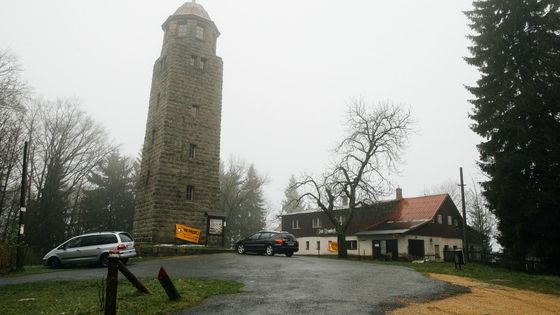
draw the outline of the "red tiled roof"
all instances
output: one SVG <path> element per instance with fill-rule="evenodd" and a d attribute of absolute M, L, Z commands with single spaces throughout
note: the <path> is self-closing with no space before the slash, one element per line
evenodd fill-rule
<path fill-rule="evenodd" d="M 383 232 L 402 233 L 416 228 L 433 219 L 447 197 L 447 194 L 442 194 L 438 195 L 434 195 L 410 198 L 405 198 L 399 201 L 397 205 L 391 210 L 389 216 L 384 220 L 369 226 L 361 230 L 358 234 L 372 234 L 372 231 Z"/>
<path fill-rule="evenodd" d="M 427 220 L 431 220 L 443 203 L 448 194 L 442 194 L 438 195 L 434 195 L 411 198 L 403 198 L 392 213 L 390 220 L 395 221 Z"/>

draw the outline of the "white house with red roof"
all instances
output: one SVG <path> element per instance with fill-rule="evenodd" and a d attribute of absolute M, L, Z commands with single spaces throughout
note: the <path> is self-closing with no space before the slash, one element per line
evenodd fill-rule
<path fill-rule="evenodd" d="M 402 198 L 402 191 L 399 187 L 396 195 L 396 199 L 377 203 L 359 208 L 354 210 L 353 218 L 347 230 L 347 246 L 349 255 L 357 255 L 378 258 L 388 258 L 392 259 L 405 258 L 410 259 L 427 258 L 433 260 L 443 259 L 443 251 L 447 249 L 462 248 L 462 217 L 449 195 L 445 194 L 406 198 Z M 291 214 L 287 214 L 282 217 L 282 229 L 297 236 L 299 243 L 299 255 L 337 255 L 333 245 L 337 243 L 337 239 L 334 227 L 324 212 L 320 210 L 311 210 Z M 339 209 L 337 217 L 344 219 L 348 214 L 348 209 Z"/>

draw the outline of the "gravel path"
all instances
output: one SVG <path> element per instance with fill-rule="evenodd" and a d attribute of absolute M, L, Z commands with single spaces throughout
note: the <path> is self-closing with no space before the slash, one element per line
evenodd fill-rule
<path fill-rule="evenodd" d="M 282 255 L 270 256 L 228 254 L 220 254 L 177 257 L 173 258 L 147 261 L 130 265 L 129 269 L 139 277 L 156 276 L 160 266 L 164 267 L 172 278 L 180 276 L 214 279 L 228 279 L 243 282 L 245 286 L 240 294 L 212 297 L 199 306 L 182 312 L 182 314 L 294 314 L 298 313 L 313 314 L 382 314 L 384 310 L 381 304 L 386 305 L 400 299 L 432 299 L 453 290 L 452 286 L 446 283 L 430 279 L 408 268 L 370 264 L 362 262 L 299 256 L 289 258 Z M 0 278 L 0 285 L 15 283 L 55 280 L 69 280 L 99 278 L 105 275 L 106 271 L 101 268 L 73 268 L 65 271 L 11 278 Z"/>

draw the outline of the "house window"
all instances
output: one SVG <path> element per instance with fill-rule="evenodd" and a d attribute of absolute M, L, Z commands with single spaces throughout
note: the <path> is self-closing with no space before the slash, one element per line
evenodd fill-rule
<path fill-rule="evenodd" d="M 187 24 L 179 24 L 177 28 L 177 36 L 180 37 L 185 37 L 187 33 Z"/>
<path fill-rule="evenodd" d="M 454 221 L 454 225 L 457 226 L 458 226 L 458 220 L 456 219 L 452 220 Z"/>
<path fill-rule="evenodd" d="M 309 250 L 310 248 L 310 242 L 308 241 L 306 241 L 306 250 Z"/>
<path fill-rule="evenodd" d="M 321 222 L 319 217 L 315 217 L 317 218 L 313 218 L 312 223 L 312 228 L 321 228 Z"/>
<path fill-rule="evenodd" d="M 198 66 L 199 69 L 204 70 L 206 66 L 206 60 L 205 58 L 201 58 L 199 63 Z"/>
<path fill-rule="evenodd" d="M 301 228 L 299 226 L 299 220 L 297 219 L 293 219 L 292 222 L 292 229 L 297 229 Z"/>
<path fill-rule="evenodd" d="M 438 224 L 442 224 L 442 215 L 440 214 L 438 214 L 437 218 Z"/>
<path fill-rule="evenodd" d="M 448 216 L 448 225 L 452 225 L 452 217 L 450 216 Z"/>
<path fill-rule="evenodd" d="M 345 221 L 345 217 L 343 215 L 339 215 L 341 216 L 338 216 L 338 220 L 339 224 L 340 224 L 342 225 Z"/>
<path fill-rule="evenodd" d="M 346 241 L 346 244 L 347 250 L 357 250 L 357 240 L 349 240 L 351 241 Z"/>
<path fill-rule="evenodd" d="M 317 241 L 316 244 L 316 250 L 320 250 L 320 241 Z"/>
<path fill-rule="evenodd" d="M 187 200 L 192 201 L 194 200 L 194 186 L 188 185 L 187 187 L 186 198 Z"/>
<path fill-rule="evenodd" d="M 197 26 L 196 29 L 195 33 L 195 37 L 200 40 L 204 40 L 204 28 L 200 26 Z"/>
<path fill-rule="evenodd" d="M 195 144 L 190 144 L 189 154 L 189 158 L 194 159 L 196 157 L 197 145 Z"/>
<path fill-rule="evenodd" d="M 191 115 L 193 120 L 196 120 L 198 118 L 199 114 L 199 106 L 193 105 L 191 107 Z"/>
<path fill-rule="evenodd" d="M 189 61 L 189 65 L 194 67 L 196 65 L 196 61 L 197 57 L 195 56 L 190 56 Z"/>

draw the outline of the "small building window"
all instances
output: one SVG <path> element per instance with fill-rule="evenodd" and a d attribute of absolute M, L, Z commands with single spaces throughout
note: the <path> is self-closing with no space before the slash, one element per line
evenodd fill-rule
<path fill-rule="evenodd" d="M 357 250 L 357 240 L 349 240 L 351 241 L 346 241 L 346 244 L 347 250 Z"/>
<path fill-rule="evenodd" d="M 456 219 L 454 219 L 454 225 L 457 226 L 458 226 L 458 220 Z"/>
<path fill-rule="evenodd" d="M 191 115 L 193 120 L 196 120 L 198 118 L 199 114 L 199 106 L 195 105 L 192 105 L 191 108 Z"/>
<path fill-rule="evenodd" d="M 297 229 L 301 228 L 299 226 L 299 220 L 297 219 L 293 219 L 292 222 L 292 229 Z"/>
<path fill-rule="evenodd" d="M 317 218 L 313 218 L 312 223 L 312 228 L 321 228 L 321 222 L 319 217 L 315 217 Z"/>
<path fill-rule="evenodd" d="M 197 57 L 195 56 L 190 56 L 189 61 L 189 65 L 194 67 L 196 65 L 196 61 Z"/>
<path fill-rule="evenodd" d="M 197 145 L 195 144 L 190 144 L 189 153 L 189 158 L 193 159 L 196 158 Z"/>
<path fill-rule="evenodd" d="M 192 186 L 188 185 L 187 187 L 186 198 L 187 200 L 192 201 L 194 200 L 194 186 Z"/>
<path fill-rule="evenodd" d="M 438 224 L 442 224 L 442 215 L 440 214 L 438 214 L 437 217 Z"/>
<path fill-rule="evenodd" d="M 448 216 L 448 225 L 452 225 L 452 217 L 450 216 Z"/>
<path fill-rule="evenodd" d="M 196 29 L 195 33 L 195 37 L 200 40 L 204 40 L 204 28 L 200 26 L 197 26 Z"/>
<path fill-rule="evenodd" d="M 306 241 L 306 250 L 309 250 L 310 248 L 310 242 L 308 241 Z"/>
<path fill-rule="evenodd" d="M 319 250 L 320 250 L 320 241 L 317 241 L 316 244 L 316 249 Z"/>
<path fill-rule="evenodd" d="M 201 58 L 199 63 L 198 64 L 198 68 L 202 70 L 204 70 L 206 66 L 206 61 L 208 61 L 204 58 Z"/>
<path fill-rule="evenodd" d="M 177 37 L 185 37 L 187 33 L 187 24 L 179 24 L 177 27 Z"/>

